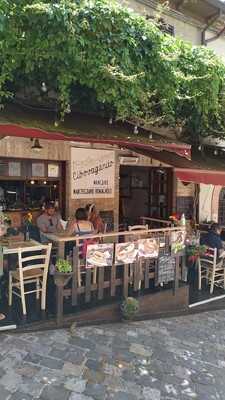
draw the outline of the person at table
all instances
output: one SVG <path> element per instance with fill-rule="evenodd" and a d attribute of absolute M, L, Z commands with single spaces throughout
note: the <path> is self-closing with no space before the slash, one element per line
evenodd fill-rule
<path fill-rule="evenodd" d="M 225 250 L 220 236 L 221 234 L 222 229 L 219 224 L 215 223 L 213 223 L 208 233 L 202 236 L 201 240 L 200 241 L 201 245 L 205 245 L 211 248 L 216 248 L 217 250 L 218 258 L 224 258 L 225 256 Z"/>
<path fill-rule="evenodd" d="M 85 209 L 83 208 L 78 208 L 75 213 L 74 220 L 73 218 L 70 222 L 69 220 L 68 226 L 65 232 L 69 235 L 67 236 L 74 235 L 83 235 L 95 233 L 95 230 L 93 225 L 91 221 L 88 220 L 88 217 Z"/>
<path fill-rule="evenodd" d="M 62 220 L 58 212 L 57 214 L 55 209 L 54 204 L 50 203 L 46 205 L 44 213 L 37 218 L 37 225 L 39 229 L 42 234 L 47 233 L 56 233 L 62 231 L 62 228 L 60 220 Z"/>
<path fill-rule="evenodd" d="M 70 221 L 69 220 L 68 226 L 66 230 L 66 233 L 68 236 L 79 235 L 81 236 L 84 235 L 94 234 L 95 232 L 93 225 L 88 219 L 87 214 L 85 208 L 78 208 L 75 213 L 75 214 L 74 218 Z M 65 247 L 65 251 L 66 255 L 71 254 L 72 251 L 74 246 L 74 241 L 70 241 L 66 243 Z M 79 257 L 82 257 L 81 253 Z"/>
<path fill-rule="evenodd" d="M 96 208 L 95 204 L 87 204 L 85 208 L 88 216 L 88 220 L 92 223 L 97 234 L 98 233 L 104 233 L 105 231 L 105 225 L 102 219 L 96 209 Z"/>

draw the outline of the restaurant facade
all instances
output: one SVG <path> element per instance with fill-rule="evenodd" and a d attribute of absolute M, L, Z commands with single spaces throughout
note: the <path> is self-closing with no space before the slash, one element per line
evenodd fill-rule
<path fill-rule="evenodd" d="M 29 138 L 7 137 L 0 139 L 0 173 L 1 203 L 3 210 L 7 212 L 15 226 L 19 226 L 26 212 L 31 211 L 35 219 L 40 212 L 43 204 L 47 199 L 57 203 L 64 218 L 72 216 L 76 208 L 94 202 L 98 210 L 108 214 L 109 222 L 116 228 L 123 223 L 131 224 L 140 222 L 141 216 L 163 219 L 167 220 L 179 204 L 180 213 L 184 211 L 184 207 L 188 208 L 188 198 L 192 197 L 193 185 L 186 186 L 176 179 L 172 167 L 157 160 L 142 155 L 130 150 L 120 150 L 118 146 L 77 142 L 75 144 L 70 141 L 40 140 L 39 143 L 42 148 L 37 152 L 32 146 L 34 141 Z"/>
<path fill-rule="evenodd" d="M 84 323 L 105 320 L 118 320 L 118 303 L 128 296 L 135 296 L 142 291 L 145 295 L 140 298 L 141 315 L 146 317 L 171 313 L 188 311 L 190 302 L 188 274 L 184 249 L 183 227 L 171 228 L 171 214 L 185 215 L 186 219 L 198 222 L 199 212 L 199 185 L 206 182 L 207 178 L 211 184 L 215 173 L 205 169 L 204 165 L 191 159 L 191 147 L 185 144 L 156 138 L 144 131 L 134 135 L 134 127 L 130 125 L 125 128 L 116 123 L 112 126 L 105 120 L 97 121 L 88 116 L 91 128 L 84 126 L 78 128 L 78 122 L 71 124 L 70 129 L 50 129 L 40 121 L 33 126 L 32 122 L 17 122 L 11 119 L 0 122 L 0 205 L 3 211 L 10 218 L 12 227 L 20 228 L 29 212 L 32 216 L 32 221 L 35 225 L 37 217 L 42 213 L 46 203 L 51 200 L 59 210 L 64 220 L 73 217 L 76 209 L 94 203 L 105 224 L 105 232 L 97 237 L 98 250 L 105 246 L 111 257 L 111 263 L 96 269 L 86 267 L 85 271 L 80 272 L 80 262 L 76 250 L 73 256 L 73 273 L 64 278 L 60 277 L 49 277 L 50 286 L 47 290 L 47 303 L 53 317 L 57 316 L 58 325 L 65 324 L 64 311 L 67 316 L 67 323 L 77 322 Z M 58 257 L 65 258 L 64 248 L 66 241 L 74 241 L 75 249 L 79 247 L 82 240 L 77 237 L 64 237 L 47 235 L 53 246 L 58 247 Z M 132 245 L 136 254 L 133 261 L 123 261 L 121 266 L 117 258 L 117 244 L 124 243 L 128 246 Z M 147 238 L 157 249 L 154 253 L 154 260 L 148 260 L 138 255 L 143 242 Z M 137 225 L 143 226 L 143 230 L 130 232 Z M 173 237 L 182 238 L 182 245 L 174 241 Z M 16 311 L 17 322 L 22 309 L 19 305 L 20 312 Z M 225 173 L 220 171 L 222 181 Z M 5 253 L 10 255 L 10 246 Z"/>

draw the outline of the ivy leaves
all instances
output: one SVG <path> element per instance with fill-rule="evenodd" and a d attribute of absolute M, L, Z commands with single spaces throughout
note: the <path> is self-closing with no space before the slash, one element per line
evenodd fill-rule
<path fill-rule="evenodd" d="M 84 108 L 84 97 L 86 101 L 86 109 L 95 101 L 94 109 L 103 108 L 108 113 L 114 114 L 121 119 L 130 119 L 138 123 L 144 122 L 174 126 L 182 124 L 186 134 L 190 136 L 213 134 L 225 135 L 224 100 L 225 86 L 225 66 L 210 50 L 200 47 L 194 47 L 180 40 L 161 33 L 155 24 L 109 0 L 42 0 L 0 0 L 0 101 L 7 102 L 10 95 L 15 96 L 25 88 L 36 95 L 37 101 L 53 102 L 60 110 L 62 118 L 81 102 Z M 43 94 L 41 88 L 42 82 L 46 83 L 47 91 Z M 88 93 L 92 94 L 88 105 Z"/>

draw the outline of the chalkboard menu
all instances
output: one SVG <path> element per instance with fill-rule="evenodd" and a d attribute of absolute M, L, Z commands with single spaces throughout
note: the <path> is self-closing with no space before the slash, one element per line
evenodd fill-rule
<path fill-rule="evenodd" d="M 168 255 L 163 256 L 159 257 L 158 261 L 157 276 L 157 284 L 163 283 L 167 283 L 174 280 L 175 279 L 175 275 L 176 261 L 175 257 Z"/>
<path fill-rule="evenodd" d="M 111 211 L 100 211 L 99 214 L 105 224 L 107 224 L 107 229 L 106 231 L 108 232 L 113 231 L 114 227 L 114 214 L 113 210 L 109 210 Z"/>

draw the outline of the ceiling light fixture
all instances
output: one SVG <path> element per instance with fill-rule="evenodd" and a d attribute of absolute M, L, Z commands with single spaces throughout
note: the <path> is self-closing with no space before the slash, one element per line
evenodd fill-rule
<path fill-rule="evenodd" d="M 47 87 L 45 82 L 42 82 L 41 85 L 41 89 L 43 93 L 46 93 L 47 91 Z"/>
<path fill-rule="evenodd" d="M 136 124 L 134 127 L 134 131 L 133 132 L 134 134 L 138 134 L 139 133 L 138 128 L 138 127 Z"/>
<path fill-rule="evenodd" d="M 36 152 L 40 152 L 43 148 L 40 144 L 39 139 L 34 139 L 33 145 L 32 145 L 31 149 L 35 151 Z"/>

